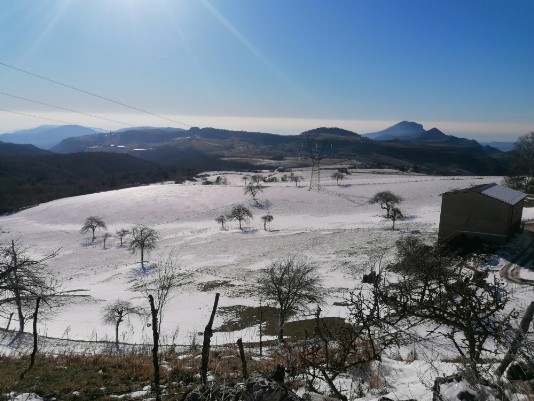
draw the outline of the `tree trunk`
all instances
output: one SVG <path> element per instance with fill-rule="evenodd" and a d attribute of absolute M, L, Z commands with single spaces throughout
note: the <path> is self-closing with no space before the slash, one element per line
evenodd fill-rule
<path fill-rule="evenodd" d="M 218 303 L 220 294 L 216 293 L 215 299 L 210 319 L 208 323 L 205 328 L 204 333 L 203 345 L 201 359 L 201 367 L 200 369 L 201 381 L 202 385 L 207 383 L 207 374 L 209 358 L 211 338 L 213 334 L 212 327 Z"/>
<path fill-rule="evenodd" d="M 23 379 L 26 373 L 33 368 L 37 351 L 38 345 L 37 326 L 37 322 L 38 314 L 41 298 L 37 296 L 35 309 L 33 315 L 33 349 L 30 358 L 30 363 L 28 367 L 20 376 L 21 379 Z"/>
<path fill-rule="evenodd" d="M 149 300 L 151 312 L 152 320 L 153 344 L 152 352 L 152 356 L 154 373 L 154 390 L 156 397 L 156 401 L 160 401 L 161 399 L 160 378 L 160 374 L 158 352 L 159 344 L 158 321 L 158 309 L 155 308 L 154 303 L 154 299 L 152 295 L 149 295 Z"/>
<path fill-rule="evenodd" d="M 20 295 L 20 293 L 17 288 L 14 292 L 15 301 L 17 309 L 17 311 L 19 322 L 19 331 L 20 333 L 24 332 L 25 326 L 25 319 L 22 308 L 22 301 Z"/>
<path fill-rule="evenodd" d="M 13 276 L 13 284 L 12 282 L 13 289 L 13 293 L 15 300 L 19 322 L 19 332 L 22 333 L 25 327 L 25 320 L 22 308 L 22 301 L 19 289 L 19 281 L 17 271 L 19 267 L 18 265 L 17 254 L 13 239 L 11 245 Z"/>
<path fill-rule="evenodd" d="M 115 330 L 115 345 L 117 352 L 119 349 L 119 327 L 120 323 L 119 319 L 116 323 Z"/>
<path fill-rule="evenodd" d="M 96 238 L 95 235 L 95 230 L 93 227 L 92 232 L 92 242 L 94 242 Z"/>
<path fill-rule="evenodd" d="M 10 330 L 9 329 L 12 319 L 14 312 L 11 312 L 9 316 L 8 322 L 5 330 L 8 331 L 6 330 Z"/>
<path fill-rule="evenodd" d="M 259 325 L 259 351 L 260 357 L 263 356 L 263 343 L 262 339 L 263 335 L 263 328 L 262 330 L 263 324 L 263 311 L 261 301 L 261 299 L 260 298 L 259 313 L 260 320 Z"/>
<path fill-rule="evenodd" d="M 244 380 L 248 380 L 248 373 L 246 360 L 243 345 L 241 337 L 237 340 L 237 344 L 239 349 L 243 375 Z"/>
<path fill-rule="evenodd" d="M 507 353 L 499 365 L 496 371 L 496 375 L 499 377 L 502 376 L 509 365 L 513 360 L 516 354 L 519 349 L 522 342 L 528 331 L 529 327 L 531 323 L 534 318 L 534 301 L 530 303 L 530 304 L 521 320 L 519 327 L 516 332 L 515 336 L 511 343 L 510 347 Z"/>
<path fill-rule="evenodd" d="M 280 312 L 279 317 L 279 321 L 278 340 L 279 344 L 282 344 L 284 341 L 284 333 L 285 317 L 282 312 Z"/>
<path fill-rule="evenodd" d="M 242 224 L 241 226 L 242 221 L 240 219 L 239 221 L 239 227 L 241 231 L 242 229 Z"/>
<path fill-rule="evenodd" d="M 146 269 L 144 267 L 144 249 L 142 246 L 140 250 L 141 258 L 141 264 L 142 270 Z"/>

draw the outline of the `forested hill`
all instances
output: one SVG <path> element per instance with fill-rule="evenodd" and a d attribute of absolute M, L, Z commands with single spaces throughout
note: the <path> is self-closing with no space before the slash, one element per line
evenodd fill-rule
<path fill-rule="evenodd" d="M 320 150 L 324 158 L 356 160 L 366 166 L 373 167 L 410 168 L 416 164 L 421 172 L 441 174 L 490 175 L 507 174 L 507 157 L 499 150 L 481 146 L 477 142 L 464 139 L 460 141 L 437 130 L 425 131 L 424 141 L 412 142 L 395 140 L 385 141 L 376 141 L 361 136 L 357 133 L 334 127 L 329 128 L 323 127 L 307 131 L 299 135 L 280 135 L 256 132 L 234 131 L 211 128 L 192 128 L 188 130 L 169 129 L 165 130 L 151 129 L 119 132 L 108 134 L 98 134 L 66 139 L 51 150 L 61 153 L 99 151 L 125 153 L 163 165 L 172 165 L 183 168 L 185 160 L 195 164 L 201 158 L 188 155 L 197 155 L 217 160 L 229 159 L 250 162 L 254 160 L 272 160 L 271 165 L 284 163 L 288 164 L 294 159 L 302 161 L 309 157 L 311 150 Z"/>
<path fill-rule="evenodd" d="M 37 204 L 61 198 L 115 189 L 167 180 L 182 181 L 192 172 L 181 170 L 174 167 L 162 167 L 150 162 L 133 157 L 129 155 L 98 152 L 77 153 L 65 155 L 52 154 L 43 150 L 47 154 L 37 155 L 33 154 L 0 156 L 0 214 L 11 212 Z"/>

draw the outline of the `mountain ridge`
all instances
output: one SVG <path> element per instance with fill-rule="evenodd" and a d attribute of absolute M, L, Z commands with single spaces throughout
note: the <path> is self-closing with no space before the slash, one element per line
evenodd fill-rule
<path fill-rule="evenodd" d="M 0 141 L 18 144 L 30 144 L 38 147 L 42 149 L 50 149 L 66 138 L 81 136 L 100 132 L 96 129 L 90 128 L 78 125 L 62 125 L 58 126 L 52 125 L 44 125 L 33 128 L 16 131 L 9 133 L 0 134 Z"/>
<path fill-rule="evenodd" d="M 220 160 L 229 159 L 249 160 L 254 159 L 265 159 L 272 166 L 285 160 L 298 160 L 302 163 L 312 157 L 310 153 L 313 147 L 315 153 L 320 149 L 321 157 L 333 159 L 358 159 L 366 166 L 389 166 L 395 168 L 409 168 L 415 164 L 427 172 L 442 174 L 476 174 L 497 175 L 506 173 L 506 161 L 497 149 L 485 148 L 475 141 L 446 135 L 436 128 L 420 133 L 415 140 L 403 141 L 398 139 L 383 141 L 373 140 L 348 130 L 334 127 L 322 127 L 309 130 L 297 135 L 281 135 L 268 133 L 228 130 L 209 127 L 205 128 L 194 127 L 187 130 L 179 129 L 158 130 L 154 129 L 126 131 L 92 135 L 66 139 L 51 149 L 60 153 L 101 151 L 128 154 L 163 165 L 175 165 L 183 167 L 183 160 L 188 158 L 187 152 L 195 152 L 201 157 L 215 158 Z"/>

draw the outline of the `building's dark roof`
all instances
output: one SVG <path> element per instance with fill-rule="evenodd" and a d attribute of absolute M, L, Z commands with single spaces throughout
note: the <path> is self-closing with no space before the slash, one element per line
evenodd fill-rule
<path fill-rule="evenodd" d="M 501 201 L 510 205 L 514 205 L 524 199 L 527 195 L 519 191 L 514 190 L 494 183 L 486 184 L 472 186 L 472 187 L 456 189 L 445 193 L 442 195 L 448 194 L 452 194 L 472 192 L 477 192 L 484 195 L 497 200 Z"/>

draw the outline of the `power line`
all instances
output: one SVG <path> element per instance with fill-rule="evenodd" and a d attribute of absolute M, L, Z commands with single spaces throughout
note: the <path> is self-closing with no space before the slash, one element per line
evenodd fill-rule
<path fill-rule="evenodd" d="M 30 114 L 12 111 L 0 108 L 0 111 L 29 117 L 47 120 L 55 122 L 57 122 L 69 125 L 73 125 L 73 123 L 55 119 L 39 116 L 34 115 Z"/>
<path fill-rule="evenodd" d="M 178 124 L 191 128 L 192 126 L 160 115 L 132 106 L 126 104 L 91 92 L 51 79 L 41 75 L 35 74 L 25 70 L 0 62 L 0 66 L 1 65 L 26 74 L 70 89 L 116 104 L 150 115 Z"/>
<path fill-rule="evenodd" d="M 118 121 L 104 117 L 99 116 L 67 108 L 38 101 L 18 96 L 0 91 L 0 94 L 14 98 L 19 99 L 38 104 L 44 105 L 50 107 L 75 113 L 85 115 L 91 117 L 100 119 L 116 123 L 132 127 L 135 127 L 135 125 Z"/>

